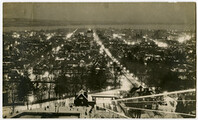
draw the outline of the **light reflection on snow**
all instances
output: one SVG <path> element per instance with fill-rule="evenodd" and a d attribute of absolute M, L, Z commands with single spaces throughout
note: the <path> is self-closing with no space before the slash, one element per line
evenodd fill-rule
<path fill-rule="evenodd" d="M 66 39 L 69 39 L 78 29 L 74 30 L 73 32 L 66 35 Z"/>
<path fill-rule="evenodd" d="M 178 38 L 178 41 L 181 43 L 185 42 L 191 39 L 191 36 L 189 34 L 183 33 L 185 34 L 181 34 Z"/>
<path fill-rule="evenodd" d="M 119 89 L 129 91 L 132 87 L 131 83 L 127 80 L 127 78 L 122 75 L 121 77 L 120 75 L 121 84 L 121 88 Z"/>
<path fill-rule="evenodd" d="M 33 68 L 32 67 L 28 69 L 29 78 L 31 79 L 32 82 L 36 77 L 34 73 L 33 75 Z"/>
<path fill-rule="evenodd" d="M 164 48 L 168 47 L 168 44 L 166 43 L 155 40 L 154 39 L 155 44 L 156 44 L 160 47 L 164 47 Z"/>
<path fill-rule="evenodd" d="M 54 36 L 56 34 L 54 33 L 50 33 L 46 34 L 47 38 L 46 39 L 48 40 Z"/>

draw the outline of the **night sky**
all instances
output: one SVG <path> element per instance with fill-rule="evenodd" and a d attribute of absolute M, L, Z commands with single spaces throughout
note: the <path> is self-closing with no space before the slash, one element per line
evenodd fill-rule
<path fill-rule="evenodd" d="M 80 21 L 88 21 L 94 22 L 92 21 L 99 22 L 97 21 L 108 22 L 131 23 L 136 24 L 195 24 L 195 3 L 4 3 L 3 8 L 3 18 L 21 18 L 36 19 L 57 20 Z"/>

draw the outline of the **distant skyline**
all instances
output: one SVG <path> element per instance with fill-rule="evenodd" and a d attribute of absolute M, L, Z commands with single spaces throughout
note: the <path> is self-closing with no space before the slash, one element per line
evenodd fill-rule
<path fill-rule="evenodd" d="M 195 24 L 195 12 L 196 4 L 191 2 L 192 3 L 3 3 L 3 18 L 22 18 L 36 20 L 53 20 L 80 21 L 93 23 L 96 22 L 111 22 L 127 24 L 129 23 L 140 24 Z"/>

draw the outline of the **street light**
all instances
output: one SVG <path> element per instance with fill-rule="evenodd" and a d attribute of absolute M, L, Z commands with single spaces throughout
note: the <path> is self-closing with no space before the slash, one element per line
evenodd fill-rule
<path fill-rule="evenodd" d="M 106 88 L 109 90 L 112 88 L 109 86 Z"/>
<path fill-rule="evenodd" d="M 133 73 L 131 73 L 132 78 L 133 77 Z"/>
<path fill-rule="evenodd" d="M 96 70 L 100 70 L 99 66 L 98 68 L 97 66 Z"/>
<path fill-rule="evenodd" d="M 82 78 L 83 74 L 83 67 L 85 67 L 85 65 L 86 65 L 84 60 L 80 60 L 79 64 L 81 71 L 81 76 L 80 76 L 82 84 L 81 82 L 81 89 L 83 86 L 83 82 L 84 82 Z"/>
<path fill-rule="evenodd" d="M 123 70 L 126 70 L 126 67 L 123 67 Z"/>

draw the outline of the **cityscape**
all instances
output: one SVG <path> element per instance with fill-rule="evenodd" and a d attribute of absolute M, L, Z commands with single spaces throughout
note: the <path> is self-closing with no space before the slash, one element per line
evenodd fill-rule
<path fill-rule="evenodd" d="M 60 26 L 51 25 L 49 21 L 43 27 L 36 24 L 42 24 L 43 21 L 25 21 L 27 20 L 5 18 L 3 36 L 3 92 L 2 90 L 3 98 L 3 118 L 100 118 L 192 118 L 196 118 L 196 33 L 195 29 L 184 29 L 162 28 L 158 27 L 154 28 L 148 26 L 144 28 L 133 27 L 133 25 L 118 27 L 114 25 L 105 25 L 105 27 L 98 25 L 85 25 L 85 23 L 69 25 L 63 25 L 63 21 L 59 22 Z M 28 25 L 20 26 L 19 22 L 26 24 L 27 22 L 33 26 L 26 29 Z M 4 9 L 9 8 L 12 3 L 4 4 Z M 13 23 L 17 25 L 9 27 Z M 5 12 L 4 15 L 9 14 Z"/>

